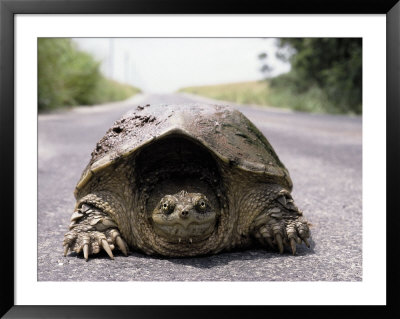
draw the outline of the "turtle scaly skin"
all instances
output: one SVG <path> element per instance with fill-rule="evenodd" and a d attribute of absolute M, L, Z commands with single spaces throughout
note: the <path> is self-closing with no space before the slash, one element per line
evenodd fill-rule
<path fill-rule="evenodd" d="M 179 257 L 211 254 L 238 248 L 246 248 L 256 244 L 283 252 L 288 246 L 295 255 L 297 245 L 303 242 L 309 247 L 309 225 L 291 197 L 292 183 L 287 170 L 264 135 L 241 113 L 227 106 L 211 105 L 157 105 L 137 108 L 116 121 L 97 144 L 90 161 L 76 187 L 75 194 L 77 201 L 69 229 L 64 238 L 64 256 L 70 251 L 83 252 L 85 259 L 103 249 L 113 259 L 113 252 L 116 248 L 126 255 L 131 248 L 145 253 L 173 257 Z"/>

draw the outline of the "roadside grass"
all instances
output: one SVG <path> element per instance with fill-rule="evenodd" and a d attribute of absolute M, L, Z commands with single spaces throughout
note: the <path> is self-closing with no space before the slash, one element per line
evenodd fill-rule
<path fill-rule="evenodd" d="M 253 82 L 245 82 L 224 84 L 204 86 L 200 86 L 188 87 L 180 89 L 179 92 L 189 93 L 204 96 L 215 99 L 229 101 L 234 102 L 240 104 L 249 104 L 268 105 L 267 97 L 269 93 L 269 86 L 263 81 L 257 81 Z"/>
<path fill-rule="evenodd" d="M 137 88 L 127 84 L 123 84 L 113 80 L 103 77 L 98 81 L 93 93 L 91 95 L 90 104 L 99 104 L 107 102 L 112 102 L 117 101 L 124 100 L 132 96 L 141 92 L 141 90 Z"/>
<path fill-rule="evenodd" d="M 271 87 L 269 80 L 234 83 L 216 85 L 188 87 L 180 89 L 178 92 L 190 93 L 207 97 L 214 99 L 228 101 L 240 104 L 252 104 L 264 106 L 270 106 L 308 112 L 337 114 L 342 113 L 349 113 L 340 109 L 328 100 L 324 91 L 317 87 L 312 87 L 304 93 L 295 93 L 292 87 L 283 88 Z"/>

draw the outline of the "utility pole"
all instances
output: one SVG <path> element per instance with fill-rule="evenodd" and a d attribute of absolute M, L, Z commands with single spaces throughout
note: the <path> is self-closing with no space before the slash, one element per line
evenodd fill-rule
<path fill-rule="evenodd" d="M 115 39 L 111 38 L 109 40 L 109 77 L 113 79 L 114 75 L 114 40 Z"/>
<path fill-rule="evenodd" d="M 125 51 L 124 60 L 124 79 L 125 83 L 129 83 L 130 67 L 130 58 L 129 54 Z"/>

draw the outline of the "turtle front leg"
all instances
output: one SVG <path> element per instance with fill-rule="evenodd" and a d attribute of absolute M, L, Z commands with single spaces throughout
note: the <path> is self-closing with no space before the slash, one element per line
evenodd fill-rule
<path fill-rule="evenodd" d="M 275 199 L 269 202 L 267 207 L 256 217 L 252 225 L 252 234 L 263 244 L 267 244 L 272 248 L 277 248 L 282 255 L 285 245 L 291 248 L 293 255 L 296 253 L 296 245 L 304 242 L 309 249 L 310 247 L 308 240 L 310 236 L 309 224 L 303 216 L 303 214 L 294 203 L 293 199 L 289 192 L 285 190 L 281 190 Z"/>
<path fill-rule="evenodd" d="M 88 259 L 89 255 L 99 253 L 103 248 L 112 260 L 114 257 L 112 251 L 117 246 L 126 257 L 128 253 L 128 246 L 120 234 L 118 227 L 109 215 L 105 214 L 99 209 L 87 204 L 83 204 L 71 215 L 71 223 L 69 227 L 69 231 L 64 235 L 63 248 L 64 246 L 64 256 L 66 256 L 69 250 L 74 251 L 79 254 L 82 250 L 86 262 Z"/>

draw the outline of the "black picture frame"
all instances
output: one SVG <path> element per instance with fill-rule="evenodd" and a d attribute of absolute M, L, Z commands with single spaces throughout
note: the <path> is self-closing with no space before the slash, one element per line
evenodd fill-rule
<path fill-rule="evenodd" d="M 201 318 L 210 316 L 219 318 L 232 317 L 244 318 L 250 315 L 270 316 L 291 316 L 296 317 L 324 315 L 348 318 L 367 314 L 374 317 L 389 318 L 399 316 L 398 297 L 399 277 L 395 261 L 398 239 L 395 233 L 399 224 L 398 209 L 395 205 L 397 185 L 399 178 L 397 166 L 400 161 L 398 139 L 400 135 L 400 83 L 399 79 L 400 33 L 400 3 L 396 0 L 385 1 L 361 0 L 328 0 L 322 1 L 310 0 L 298 1 L 294 0 L 270 1 L 222 2 L 206 0 L 201 1 L 123 0 L 54 0 L 50 1 L 30 0 L 0 0 L 1 37 L 0 60 L 0 140 L 1 160 L 0 180 L 2 185 L 1 198 L 1 236 L 3 240 L 1 257 L 1 303 L 0 314 L 6 318 L 122 318 L 182 317 Z M 123 14 L 219 14 L 223 13 L 264 14 L 385 14 L 387 23 L 386 35 L 387 45 L 387 100 L 386 111 L 387 137 L 386 142 L 387 206 L 387 306 L 364 306 L 313 306 L 291 306 L 281 307 L 275 306 L 233 307 L 215 306 L 211 307 L 193 306 L 172 307 L 168 306 L 16 306 L 14 302 L 14 186 L 15 162 L 14 149 L 14 20 L 16 14 Z"/>

